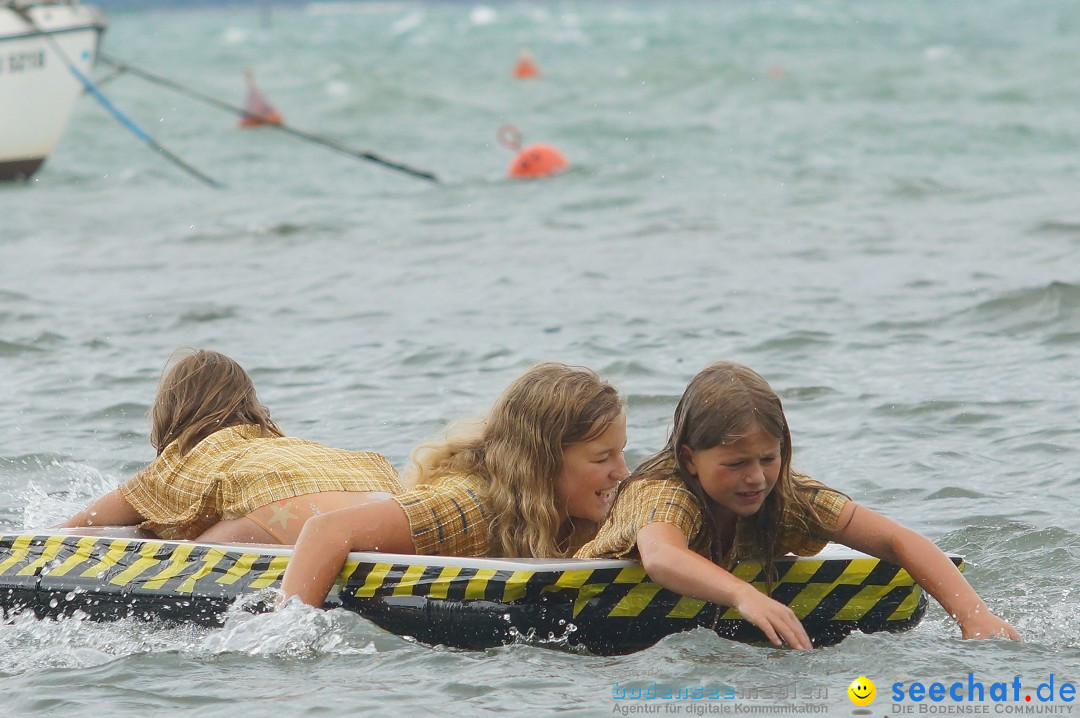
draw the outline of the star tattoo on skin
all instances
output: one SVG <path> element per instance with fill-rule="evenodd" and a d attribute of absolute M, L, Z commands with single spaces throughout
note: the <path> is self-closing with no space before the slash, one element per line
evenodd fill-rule
<path fill-rule="evenodd" d="M 268 521 L 269 525 L 276 522 L 279 523 L 283 529 L 287 528 L 288 520 L 299 518 L 290 511 L 291 504 L 283 502 L 281 505 L 275 505 L 271 507 L 273 515 Z"/>

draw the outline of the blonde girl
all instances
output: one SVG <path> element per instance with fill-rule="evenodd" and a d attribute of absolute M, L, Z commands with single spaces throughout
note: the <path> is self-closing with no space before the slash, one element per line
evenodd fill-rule
<path fill-rule="evenodd" d="M 297 595 L 305 602 L 320 607 L 350 552 L 376 550 L 394 553 L 469 556 L 560 557 L 571 555 L 592 536 L 609 510 L 614 488 L 629 472 L 623 458 L 626 436 L 624 405 L 616 389 L 586 368 L 546 362 L 529 370 L 505 389 L 484 421 L 442 444 L 421 446 L 413 456 L 417 487 L 385 501 L 375 502 L 315 517 L 303 528 L 281 586 L 285 598 Z"/>
<path fill-rule="evenodd" d="M 651 579 L 676 593 L 736 608 L 744 618 L 758 627 L 773 644 L 810 649 L 810 638 L 792 610 L 727 571 L 737 560 L 756 559 L 766 562 L 766 575 L 774 575 L 773 558 L 785 554 L 814 555 L 831 540 L 901 566 L 958 621 L 964 638 L 1004 637 L 1020 639 L 1014 628 L 991 612 L 947 557 L 929 539 L 792 470 L 791 434 L 780 400 L 763 378 L 746 366 L 721 361 L 703 370 L 691 381 L 676 408 L 672 433 L 664 449 L 640 465 L 619 491 L 610 515 L 595 538 L 577 553 L 578 558 L 613 557 L 639 558 Z"/>
<path fill-rule="evenodd" d="M 258 399 L 251 378 L 234 360 L 217 352 L 199 349 L 183 357 L 164 373 L 151 411 L 151 442 L 158 455 L 145 469 L 59 526 L 70 527 L 136 524 L 161 538 L 288 544 L 294 543 L 304 522 L 312 516 L 402 491 L 393 467 L 380 454 L 333 449 L 314 442 L 285 436 Z"/>

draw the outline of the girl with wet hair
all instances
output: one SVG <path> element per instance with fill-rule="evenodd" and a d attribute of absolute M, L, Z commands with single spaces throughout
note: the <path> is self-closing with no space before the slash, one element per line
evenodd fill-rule
<path fill-rule="evenodd" d="M 375 502 L 316 517 L 304 527 L 281 585 L 285 598 L 297 595 L 306 603 L 321 606 L 350 551 L 382 551 L 407 554 L 436 554 L 472 557 L 562 557 L 571 555 L 592 536 L 608 512 L 614 488 L 629 472 L 623 458 L 626 436 L 624 405 L 616 389 L 586 368 L 546 362 L 529 370 L 506 389 L 482 422 L 460 427 L 444 443 L 420 446 L 413 454 L 414 488 L 385 501 Z"/>
<path fill-rule="evenodd" d="M 810 638 L 791 609 L 728 572 L 738 560 L 761 560 L 767 577 L 775 577 L 774 558 L 788 553 L 815 555 L 831 540 L 901 566 L 958 621 L 964 638 L 1020 637 L 1008 623 L 993 615 L 946 555 L 929 540 L 793 469 L 791 435 L 780 399 L 762 377 L 746 366 L 720 361 L 694 376 L 676 407 L 672 432 L 665 448 L 639 466 L 619 490 L 611 512 L 595 539 L 576 552 L 579 558 L 639 558 L 651 580 L 677 593 L 735 608 L 774 644 L 810 649 Z"/>
<path fill-rule="evenodd" d="M 305 520 L 318 514 L 401 492 L 395 469 L 378 453 L 347 451 L 284 435 L 259 399 L 248 373 L 229 357 L 211 350 L 196 350 L 182 357 L 163 374 L 151 412 L 150 442 L 158 453 L 152 464 L 63 523 L 61 527 L 134 525 L 165 539 L 293 544 Z"/>

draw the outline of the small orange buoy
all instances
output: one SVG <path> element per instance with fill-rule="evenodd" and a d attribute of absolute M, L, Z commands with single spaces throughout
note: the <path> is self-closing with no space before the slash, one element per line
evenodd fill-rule
<path fill-rule="evenodd" d="M 541 144 L 532 145 L 523 149 L 521 148 L 522 135 L 514 125 L 506 124 L 497 129 L 497 139 L 499 143 L 517 153 L 507 169 L 509 178 L 524 179 L 546 177 L 562 171 L 569 167 L 569 162 L 559 150 L 551 145 Z"/>
<path fill-rule="evenodd" d="M 564 170 L 569 166 L 567 159 L 558 149 L 550 145 L 536 144 L 525 148 L 514 158 L 508 169 L 508 173 L 511 178 L 537 178 L 552 175 Z"/>
<path fill-rule="evenodd" d="M 527 48 L 522 48 L 513 71 L 513 76 L 520 79 L 534 78 L 540 75 L 539 68 L 531 54 Z"/>
<path fill-rule="evenodd" d="M 268 101 L 255 84 L 253 74 L 250 69 L 245 69 L 244 73 L 248 90 L 244 108 L 245 115 L 240 119 L 239 126 L 246 128 L 268 124 L 283 125 L 283 118 L 280 112 Z"/>

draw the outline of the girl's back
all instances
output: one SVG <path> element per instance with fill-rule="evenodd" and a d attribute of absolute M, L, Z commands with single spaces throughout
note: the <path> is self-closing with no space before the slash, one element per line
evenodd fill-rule
<path fill-rule="evenodd" d="M 215 431 L 183 456 L 176 442 L 167 446 L 149 466 L 122 486 L 125 499 L 148 521 L 143 527 L 166 539 L 193 539 L 215 523 L 245 516 L 268 504 L 304 495 L 328 492 L 376 492 L 395 495 L 401 491 L 396 472 L 386 459 L 378 453 L 348 451 L 293 437 L 263 436 L 260 428 L 253 425 L 240 425 Z"/>

